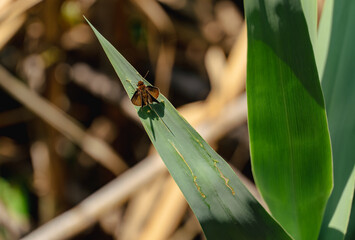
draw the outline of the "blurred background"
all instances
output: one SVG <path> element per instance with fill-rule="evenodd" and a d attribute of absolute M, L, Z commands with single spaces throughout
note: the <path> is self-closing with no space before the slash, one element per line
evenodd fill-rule
<path fill-rule="evenodd" d="M 113 69 L 83 15 L 103 34 L 138 71 L 143 76 L 161 91 L 183 115 L 236 171 L 252 192 L 256 193 L 251 174 L 246 117 L 246 106 L 245 89 L 247 43 L 242 0 L 19 0 L 0 0 L 0 239 L 18 239 L 25 236 L 32 239 L 204 239 L 200 226 L 177 187 L 152 147 L 132 105 Z"/>

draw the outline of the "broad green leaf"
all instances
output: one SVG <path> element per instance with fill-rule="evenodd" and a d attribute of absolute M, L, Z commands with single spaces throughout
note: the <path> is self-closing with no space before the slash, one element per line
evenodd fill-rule
<path fill-rule="evenodd" d="M 355 50 L 354 46 L 355 40 L 355 1 L 338 0 L 334 3 L 333 10 L 333 17 L 331 37 L 327 61 L 325 66 L 322 85 L 326 102 L 326 106 L 333 152 L 334 178 L 334 189 L 328 202 L 324 217 L 321 234 L 321 239 L 343 239 L 346 232 L 351 209 L 354 190 L 355 176 L 355 89 Z"/>
<path fill-rule="evenodd" d="M 299 0 L 245 0 L 244 4 L 248 30 L 247 96 L 248 104 L 248 123 L 250 138 L 250 148 L 254 178 L 258 187 L 272 214 L 287 231 L 296 239 L 317 239 L 319 232 L 326 203 L 332 188 L 332 170 L 330 142 L 324 103 L 307 26 Z"/>
<path fill-rule="evenodd" d="M 289 239 L 288 235 L 252 196 L 229 166 L 200 136 L 184 119 L 164 96 L 159 95 L 160 102 L 143 107 L 135 107 L 145 129 L 172 176 L 177 183 L 198 219 L 208 239 Z M 135 91 L 138 81 L 144 81 L 145 85 L 149 85 L 123 57 L 94 27 L 90 25 L 95 33 L 130 98 Z"/>

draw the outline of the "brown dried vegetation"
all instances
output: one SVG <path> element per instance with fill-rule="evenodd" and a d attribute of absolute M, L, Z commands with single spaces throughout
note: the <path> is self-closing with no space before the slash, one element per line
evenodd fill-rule
<path fill-rule="evenodd" d="M 204 239 L 200 227 L 184 198 L 151 145 L 129 100 L 99 44 L 82 16 L 86 16 L 97 28 L 131 63 L 143 75 L 149 70 L 147 78 L 176 106 L 181 113 L 232 166 L 249 176 L 250 171 L 246 122 L 246 99 L 244 94 L 246 69 L 246 30 L 242 14 L 242 1 L 182 0 L 65 0 L 1 0 L 0 5 L 0 239 L 91 239 Z M 252 183 L 240 173 L 241 177 L 252 191 L 256 192 Z"/>

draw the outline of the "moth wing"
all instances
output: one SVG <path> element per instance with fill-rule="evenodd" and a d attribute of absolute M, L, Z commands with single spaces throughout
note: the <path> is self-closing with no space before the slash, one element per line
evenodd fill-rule
<path fill-rule="evenodd" d="M 146 88 L 148 92 L 153 98 L 157 99 L 159 95 L 159 89 L 156 87 L 151 86 L 147 86 Z"/>
<path fill-rule="evenodd" d="M 136 91 L 132 97 L 131 100 L 132 103 L 137 106 L 142 106 L 142 99 L 141 95 L 139 91 Z"/>
<path fill-rule="evenodd" d="M 147 94 L 147 99 L 148 103 L 146 104 L 152 104 L 155 98 L 153 97 L 151 96 L 153 95 Z"/>

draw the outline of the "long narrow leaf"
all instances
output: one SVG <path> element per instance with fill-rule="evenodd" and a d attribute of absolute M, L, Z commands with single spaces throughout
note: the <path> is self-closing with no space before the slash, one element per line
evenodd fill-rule
<path fill-rule="evenodd" d="M 353 200 L 351 210 L 349 222 L 347 231 L 344 239 L 347 240 L 351 240 L 355 239 L 355 206 L 354 197 Z"/>
<path fill-rule="evenodd" d="M 170 172 L 182 191 L 199 221 L 208 239 L 289 239 L 288 235 L 278 224 L 261 206 L 252 196 L 238 178 L 230 167 L 200 136 L 179 114 L 164 96 L 160 95 L 157 99 L 161 102 L 142 107 L 136 107 L 140 119 L 151 140 Z M 123 57 L 94 27 L 90 25 L 94 31 L 128 94 L 130 98 L 135 91 L 138 81 L 144 81 L 145 84 L 149 85 Z"/>
<path fill-rule="evenodd" d="M 317 0 L 301 0 L 301 2 L 303 10 L 307 24 L 308 28 L 309 35 L 314 49 L 315 45 L 316 47 L 317 41 Z"/>
<path fill-rule="evenodd" d="M 330 142 L 324 103 L 319 81 L 311 43 L 301 5 L 300 0 L 244 0 L 247 21 L 248 33 L 247 97 L 248 103 L 248 121 L 253 172 L 256 183 L 272 214 L 289 233 L 296 239 L 317 239 L 319 232 L 326 203 L 332 188 L 332 171 Z"/>
<path fill-rule="evenodd" d="M 326 1 L 325 1 L 318 30 L 318 37 L 316 42 L 315 55 L 319 76 L 321 81 L 323 80 L 324 69 L 328 55 L 331 34 L 332 28 L 333 12 L 334 0 L 328 0 Z"/>
<path fill-rule="evenodd" d="M 347 228 L 352 204 L 355 182 L 355 150 L 354 146 L 355 138 L 355 70 L 354 66 L 355 62 L 355 50 L 354 46 L 355 40 L 355 1 L 338 0 L 334 2 L 332 29 L 328 56 L 324 72 L 322 83 L 325 97 L 330 133 L 332 141 L 334 168 L 334 188 L 326 209 L 321 234 L 321 239 L 343 239 Z"/>

